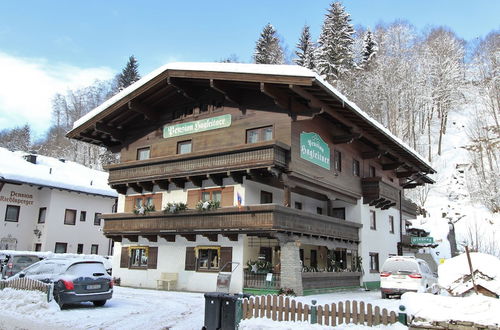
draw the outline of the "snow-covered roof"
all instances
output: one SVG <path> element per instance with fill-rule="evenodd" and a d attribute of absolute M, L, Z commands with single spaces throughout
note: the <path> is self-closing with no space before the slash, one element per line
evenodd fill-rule
<path fill-rule="evenodd" d="M 36 185 L 45 187 L 56 188 L 104 196 L 116 197 L 118 193 L 109 187 L 108 183 L 108 173 L 91 169 L 71 161 L 63 161 L 50 157 L 40 155 L 36 155 L 36 164 L 31 163 L 24 158 L 27 153 L 18 151 L 12 152 L 4 148 L 0 148 L 0 180 Z"/>
<path fill-rule="evenodd" d="M 259 64 L 233 63 L 197 62 L 178 62 L 164 65 L 148 74 L 138 81 L 123 90 L 73 123 L 73 131 L 111 106 L 165 72 L 169 70 L 197 71 L 248 74 L 286 76 L 306 78 L 310 78 L 317 81 L 323 88 L 327 90 L 346 104 L 358 115 L 375 127 L 388 138 L 399 145 L 417 159 L 431 169 L 431 165 L 419 154 L 400 139 L 394 135 L 385 127 L 362 110 L 354 103 L 350 101 L 346 97 L 320 76 L 316 73 L 304 67 L 296 65 L 281 65 Z"/>

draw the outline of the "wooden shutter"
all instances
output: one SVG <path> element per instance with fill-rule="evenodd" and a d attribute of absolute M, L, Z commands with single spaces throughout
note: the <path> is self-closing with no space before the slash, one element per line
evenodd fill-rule
<path fill-rule="evenodd" d="M 127 247 L 122 247 L 121 251 L 120 268 L 128 268 L 129 266 L 129 248 Z"/>
<path fill-rule="evenodd" d="M 190 190 L 188 191 L 187 204 L 189 209 L 194 209 L 199 201 L 200 199 L 200 190 Z"/>
<path fill-rule="evenodd" d="M 194 247 L 186 247 L 185 267 L 185 270 L 189 271 L 193 271 L 196 270 L 196 260 Z"/>
<path fill-rule="evenodd" d="M 158 193 L 151 196 L 153 197 L 153 201 L 155 208 L 156 211 L 161 211 L 162 209 L 162 193 Z"/>
<path fill-rule="evenodd" d="M 134 206 L 134 201 L 136 197 L 137 196 L 126 196 L 125 199 L 124 212 L 133 212 Z"/>
<path fill-rule="evenodd" d="M 148 250 L 148 263 L 147 268 L 150 269 L 157 269 L 158 250 L 158 247 L 149 247 Z"/>
<path fill-rule="evenodd" d="M 225 263 L 232 262 L 232 247 L 221 247 L 220 251 L 221 255 L 220 258 L 221 262 L 220 263 L 220 267 L 224 267 L 225 268 L 220 271 L 227 272 L 231 272 L 232 268 L 232 264 L 229 264 L 225 267 L 223 266 L 227 264 Z"/>
<path fill-rule="evenodd" d="M 222 189 L 221 206 L 222 207 L 229 207 L 234 206 L 234 187 L 232 186 L 228 187 L 226 187 Z"/>

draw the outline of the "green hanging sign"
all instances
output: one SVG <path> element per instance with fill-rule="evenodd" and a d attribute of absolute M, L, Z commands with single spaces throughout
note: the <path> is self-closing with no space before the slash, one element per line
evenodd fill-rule
<path fill-rule="evenodd" d="M 163 137 L 168 138 L 185 135 L 197 133 L 205 131 L 228 127 L 231 125 L 231 117 L 230 113 L 225 115 L 219 116 L 200 120 L 168 126 L 164 126 L 163 131 Z"/>
<path fill-rule="evenodd" d="M 433 244 L 434 242 L 434 241 L 433 237 L 411 237 L 411 244 L 414 245 L 418 245 Z"/>
<path fill-rule="evenodd" d="M 310 133 L 302 132 L 300 135 L 300 156 L 301 158 L 313 163 L 326 169 L 330 170 L 330 149 L 327 143 L 323 141 L 319 135 L 315 133 Z"/>

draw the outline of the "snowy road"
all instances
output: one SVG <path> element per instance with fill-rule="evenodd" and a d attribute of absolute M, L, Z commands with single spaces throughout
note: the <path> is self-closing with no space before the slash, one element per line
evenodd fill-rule
<path fill-rule="evenodd" d="M 72 328 L 73 329 L 172 329 L 187 330 L 202 329 L 204 317 L 204 297 L 201 293 L 170 292 L 119 287 L 115 287 L 114 297 L 103 307 L 95 307 L 91 304 L 81 304 L 69 306 L 69 308 L 61 311 L 55 302 L 45 303 L 43 295 L 33 292 L 21 292 L 13 290 L 7 290 L 0 291 L 0 308 L 2 315 L 0 322 L 0 329 L 51 329 L 55 330 Z M 313 298 L 320 304 L 349 300 L 360 300 L 396 311 L 401 301 L 397 300 L 381 300 L 379 291 L 368 291 L 359 290 L 303 297 L 296 299 L 309 304 Z"/>

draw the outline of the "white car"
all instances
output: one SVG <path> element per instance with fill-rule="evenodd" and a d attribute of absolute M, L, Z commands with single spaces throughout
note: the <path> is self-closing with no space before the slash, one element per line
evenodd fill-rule
<path fill-rule="evenodd" d="M 395 256 L 387 259 L 384 264 L 381 271 L 380 276 L 381 294 L 383 299 L 387 298 L 392 295 L 400 295 L 406 292 L 425 292 L 438 293 L 439 289 L 438 284 L 437 274 L 433 273 L 427 263 L 423 260 L 408 256 Z"/>

